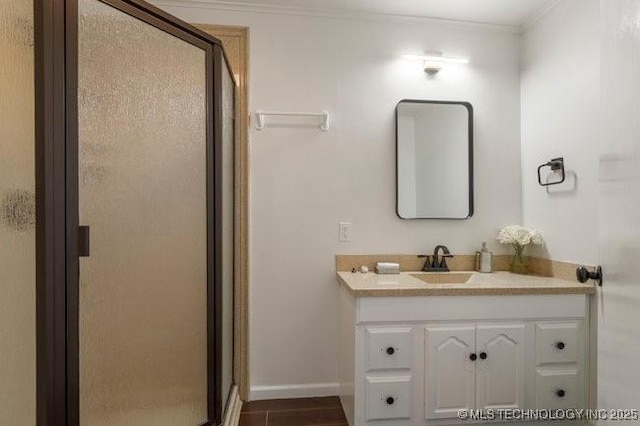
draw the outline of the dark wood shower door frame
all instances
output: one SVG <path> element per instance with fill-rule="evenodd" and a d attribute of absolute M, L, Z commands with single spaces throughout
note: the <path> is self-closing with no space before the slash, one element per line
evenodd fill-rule
<path fill-rule="evenodd" d="M 79 317 L 78 280 L 79 276 L 78 241 L 78 112 L 77 104 L 78 66 L 78 0 L 34 0 L 36 140 L 36 217 L 37 361 L 37 426 L 79 426 Z M 215 95 L 222 92 L 222 79 L 214 64 L 228 61 L 219 40 L 141 0 L 99 0 L 206 51 L 207 121 L 207 282 L 208 316 L 207 320 L 208 348 L 208 426 L 221 424 L 224 408 L 220 383 L 222 363 L 221 297 L 222 281 L 221 254 L 222 244 L 222 220 L 220 212 L 221 166 L 221 104 Z"/>

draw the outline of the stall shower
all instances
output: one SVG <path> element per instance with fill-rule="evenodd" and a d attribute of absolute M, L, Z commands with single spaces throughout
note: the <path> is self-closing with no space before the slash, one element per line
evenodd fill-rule
<path fill-rule="evenodd" d="M 219 41 L 139 0 L 62 0 L 63 7 L 48 9 L 31 0 L 3 0 L 0 6 L 0 210 L 0 324 L 0 424 L 98 426 L 194 426 L 222 424 L 233 382 L 234 193 L 235 81 Z M 52 50 L 52 37 L 47 38 L 47 22 L 64 22 L 63 41 Z M 49 137 L 50 123 L 64 126 L 63 138 Z M 52 397 L 64 402 L 63 410 L 53 409 Z M 57 297 L 46 296 L 51 288 L 61 289 Z M 49 108 L 54 99 L 65 108 Z"/>

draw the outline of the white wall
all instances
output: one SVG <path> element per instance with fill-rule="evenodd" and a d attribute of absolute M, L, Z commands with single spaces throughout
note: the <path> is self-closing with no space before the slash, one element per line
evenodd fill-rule
<path fill-rule="evenodd" d="M 192 23 L 250 26 L 250 110 L 329 110 L 332 129 L 326 134 L 313 127 L 273 127 L 251 133 L 250 149 L 251 191 L 251 291 L 250 326 L 251 384 L 254 398 L 338 392 L 338 285 L 335 280 L 334 261 L 335 253 L 426 253 L 440 243 L 448 245 L 454 253 L 471 253 L 486 239 L 495 250 L 508 250 L 492 243 L 497 230 L 505 224 L 521 222 L 520 148 L 519 35 L 493 29 L 417 22 L 364 21 L 163 6 L 166 10 Z M 472 102 L 475 112 L 476 158 L 476 213 L 470 221 L 403 221 L 395 216 L 395 168 L 394 107 L 402 98 L 457 100 Z M 420 63 L 402 59 L 402 53 L 438 49 L 470 59 L 470 64 L 443 70 L 435 79 L 427 78 Z M 352 243 L 338 243 L 338 221 L 352 221 L 354 228 Z M 274 392 L 273 386 L 285 386 L 281 392 Z"/>
<path fill-rule="evenodd" d="M 539 229 L 545 240 L 545 247 L 531 252 L 554 259 L 595 265 L 598 261 L 597 231 L 598 167 L 599 143 L 601 137 L 600 82 L 600 60 L 601 38 L 599 0 L 564 0 L 522 36 L 522 69 L 521 98 L 523 210 L 525 224 Z M 550 194 L 537 183 L 537 167 L 555 157 L 564 157 L 568 174 L 567 183 L 549 188 Z"/>

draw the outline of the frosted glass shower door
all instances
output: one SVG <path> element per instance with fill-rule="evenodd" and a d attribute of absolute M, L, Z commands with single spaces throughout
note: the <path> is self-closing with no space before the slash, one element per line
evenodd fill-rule
<path fill-rule="evenodd" d="M 98 0 L 79 0 L 78 106 L 79 115 L 79 224 L 90 226 L 91 256 L 80 259 L 79 296 L 79 390 L 80 426 L 196 426 L 207 422 L 207 51 Z"/>
<path fill-rule="evenodd" d="M 33 0 L 0 0 L 0 425 L 36 426 L 36 289 L 35 168 L 34 59 Z"/>

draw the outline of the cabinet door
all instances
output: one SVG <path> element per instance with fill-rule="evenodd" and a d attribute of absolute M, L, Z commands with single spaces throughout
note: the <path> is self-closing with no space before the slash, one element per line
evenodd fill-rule
<path fill-rule="evenodd" d="M 457 418 L 459 409 L 471 409 L 475 408 L 474 398 L 475 366 L 477 362 L 470 359 L 470 355 L 475 353 L 475 325 L 449 325 L 427 326 L 425 330 L 425 371 L 426 375 L 425 390 L 425 419 L 452 418 Z"/>
<path fill-rule="evenodd" d="M 523 408 L 525 385 L 525 324 L 517 324 L 484 325 L 479 324 L 476 332 L 478 360 L 476 374 L 476 400 L 478 409 L 501 408 Z"/>

